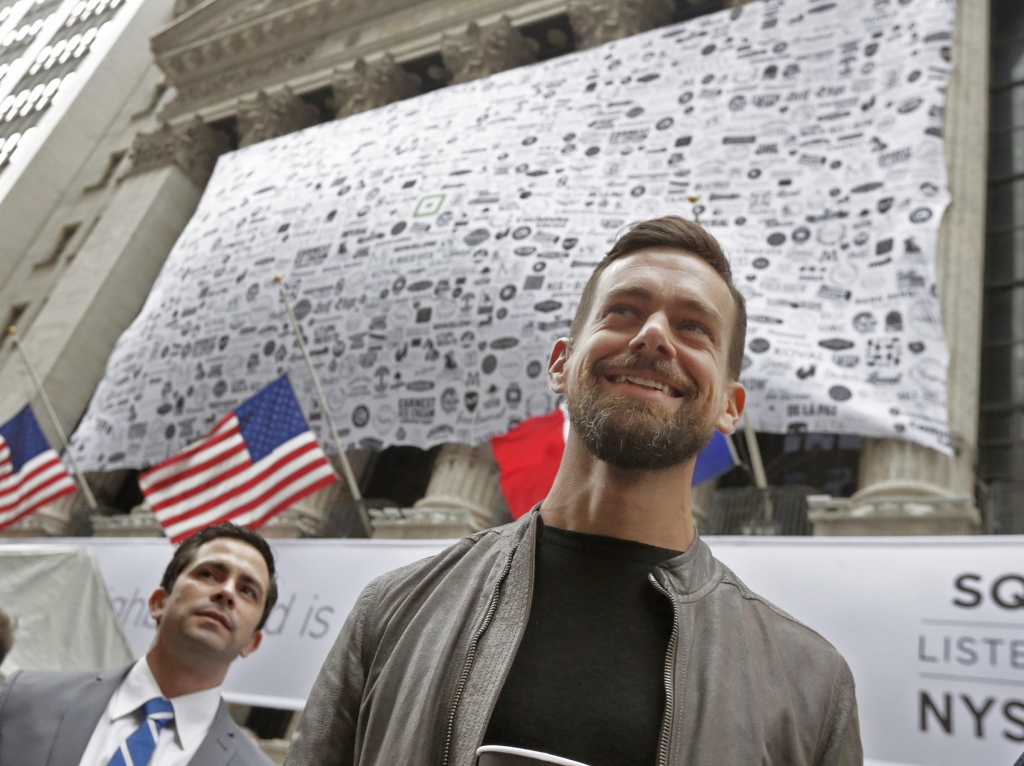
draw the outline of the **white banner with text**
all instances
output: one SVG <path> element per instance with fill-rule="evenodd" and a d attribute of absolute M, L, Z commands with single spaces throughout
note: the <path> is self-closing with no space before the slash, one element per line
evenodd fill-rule
<path fill-rule="evenodd" d="M 865 753 L 869 758 L 921 766 L 1011 765 L 1024 749 L 1024 536 L 965 538 L 707 538 L 713 552 L 755 590 L 826 637 L 847 657 L 855 675 Z M 229 701 L 299 710 L 359 590 L 377 575 L 440 551 L 446 541 L 272 540 L 278 559 L 280 598 L 266 625 L 263 645 L 253 656 L 235 663 L 224 686 Z M 157 584 L 173 549 L 164 539 L 95 539 L 82 541 L 92 546 L 134 653 L 141 657 L 152 639 L 155 626 L 148 616 L 146 600 Z"/>

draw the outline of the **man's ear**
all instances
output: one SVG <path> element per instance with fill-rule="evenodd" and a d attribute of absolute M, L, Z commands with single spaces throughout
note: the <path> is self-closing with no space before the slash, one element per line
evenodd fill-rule
<path fill-rule="evenodd" d="M 165 609 L 168 592 L 159 586 L 151 595 L 148 602 L 151 616 L 158 624 L 163 614 Z"/>
<path fill-rule="evenodd" d="M 246 657 L 258 649 L 262 640 L 262 631 L 258 631 L 253 634 L 250 640 L 240 652 L 241 657 Z"/>
<path fill-rule="evenodd" d="M 547 374 L 550 389 L 557 394 L 564 394 L 566 389 L 565 380 L 567 359 L 572 346 L 569 338 L 563 337 L 556 341 L 550 355 Z"/>
<path fill-rule="evenodd" d="M 725 405 L 716 423 L 717 429 L 724 434 L 732 434 L 737 427 L 744 412 L 746 394 L 744 386 L 737 381 L 732 381 L 727 384 Z"/>

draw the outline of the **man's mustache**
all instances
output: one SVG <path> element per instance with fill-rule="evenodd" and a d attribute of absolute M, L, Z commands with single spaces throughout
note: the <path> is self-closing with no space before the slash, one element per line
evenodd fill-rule
<path fill-rule="evenodd" d="M 211 602 L 207 601 L 193 606 L 193 613 L 198 614 L 204 612 L 213 612 L 223 617 L 227 622 L 230 629 L 234 630 L 238 627 L 236 619 L 234 615 Z"/>
<path fill-rule="evenodd" d="M 655 373 L 664 378 L 685 397 L 692 398 L 700 392 L 694 381 L 688 376 L 680 375 L 678 368 L 666 360 L 654 359 L 631 353 L 626 353 L 602 360 L 593 366 L 593 375 L 598 378 L 604 375 L 605 371 L 609 369 L 622 368 L 650 371 Z"/>

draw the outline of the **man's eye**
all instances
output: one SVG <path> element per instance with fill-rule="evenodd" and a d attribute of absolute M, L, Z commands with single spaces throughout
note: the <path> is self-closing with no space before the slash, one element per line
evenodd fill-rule
<path fill-rule="evenodd" d="M 624 315 L 631 315 L 635 313 L 633 309 L 629 307 L 625 306 L 615 306 L 611 308 L 609 313 Z"/>
<path fill-rule="evenodd" d="M 703 325 L 697 322 L 687 321 L 680 326 L 683 331 L 690 332 L 697 332 L 705 335 L 709 335 L 709 333 Z"/>

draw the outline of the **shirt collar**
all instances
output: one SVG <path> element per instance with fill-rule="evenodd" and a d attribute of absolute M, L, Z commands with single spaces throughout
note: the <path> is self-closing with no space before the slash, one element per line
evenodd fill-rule
<path fill-rule="evenodd" d="M 218 710 L 221 699 L 221 686 L 168 699 L 174 709 L 174 725 L 177 743 L 184 751 L 206 735 Z M 110 716 L 112 721 L 134 713 L 146 702 L 155 697 L 163 697 L 162 692 L 144 656 L 132 667 L 111 701 Z"/>

